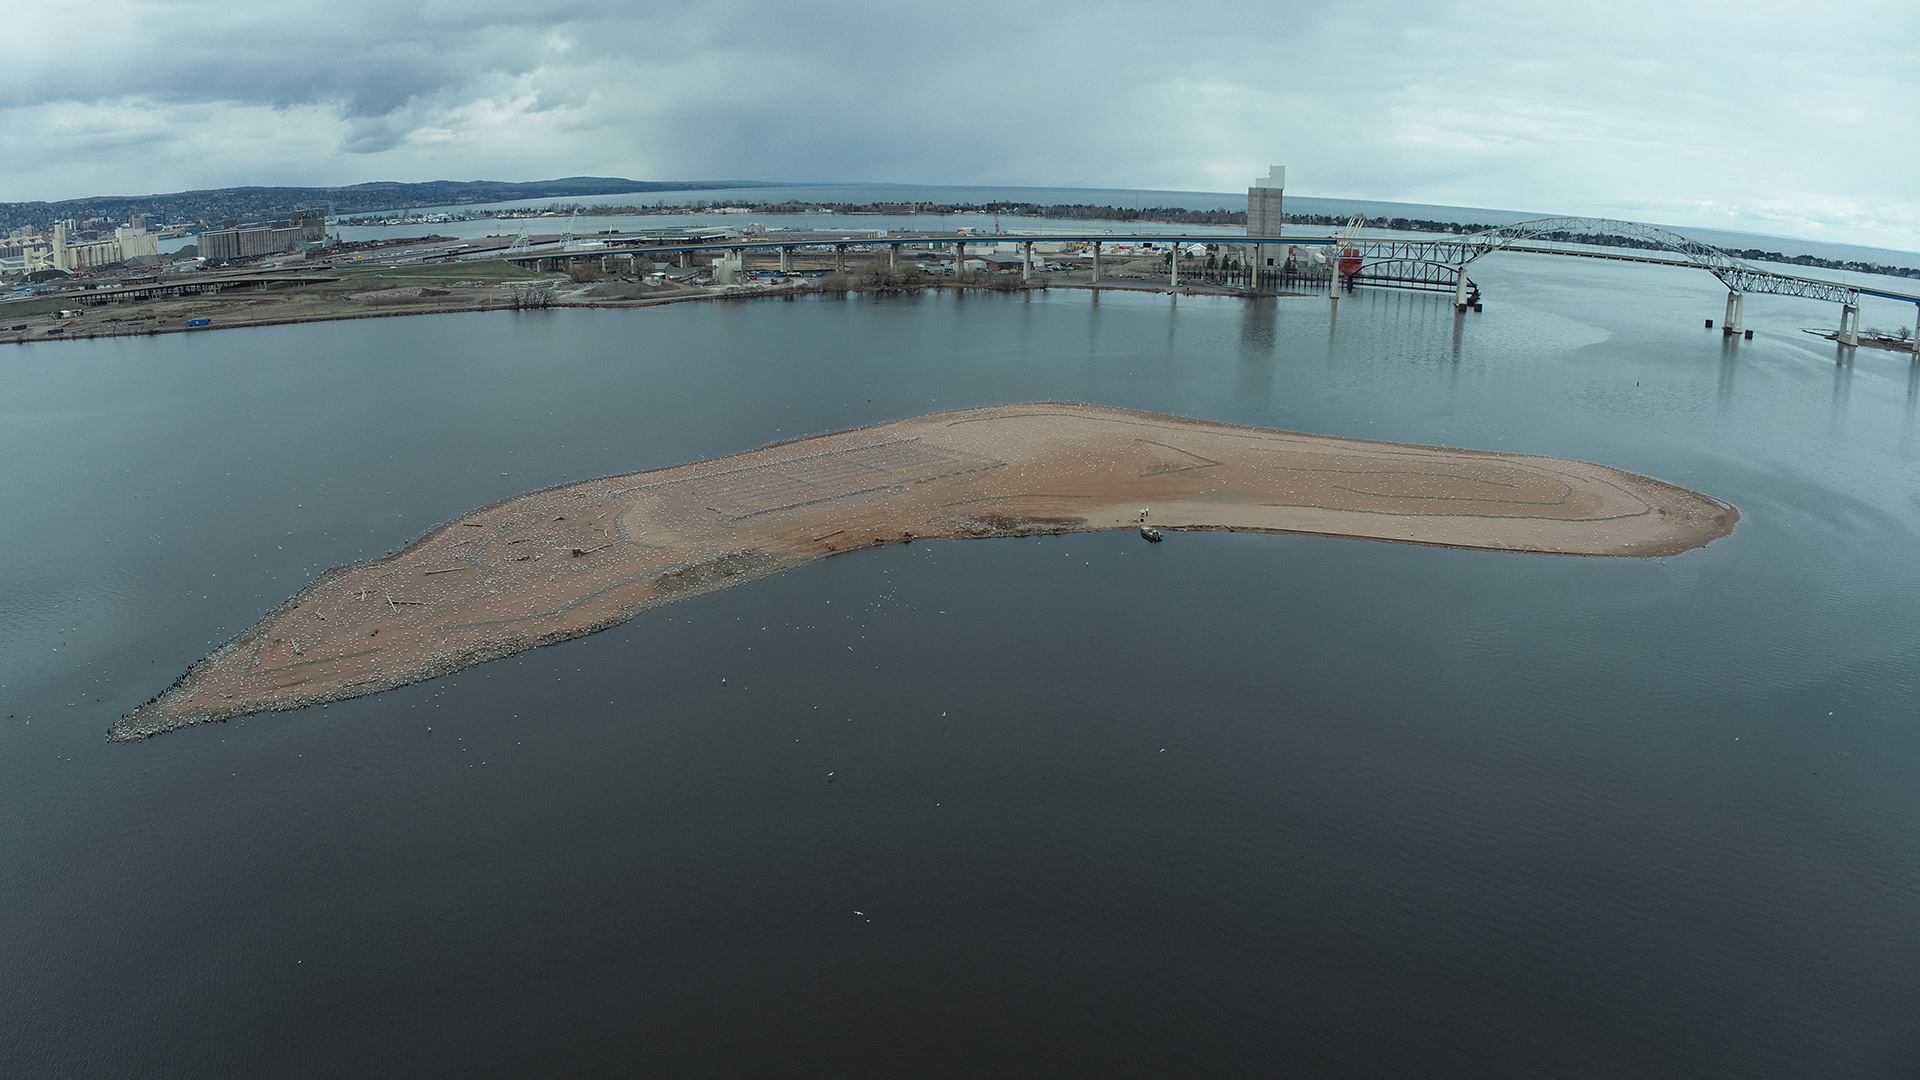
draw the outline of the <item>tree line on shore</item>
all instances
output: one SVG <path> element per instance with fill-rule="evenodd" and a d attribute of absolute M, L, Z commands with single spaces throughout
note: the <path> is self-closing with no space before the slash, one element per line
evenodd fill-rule
<path fill-rule="evenodd" d="M 237 187 L 135 196 L 100 196 L 54 201 L 0 202 L 0 229 L 49 228 L 54 221 L 96 219 L 123 222 L 137 211 L 163 223 L 216 224 L 229 220 L 253 222 L 285 219 L 294 209 L 317 206 L 327 207 L 330 215 L 528 199 L 667 190 L 719 189 L 754 185 L 741 182 L 711 181 L 648 182 L 615 177 L 571 177 L 533 182 L 476 181 L 374 182 L 338 187 Z"/>

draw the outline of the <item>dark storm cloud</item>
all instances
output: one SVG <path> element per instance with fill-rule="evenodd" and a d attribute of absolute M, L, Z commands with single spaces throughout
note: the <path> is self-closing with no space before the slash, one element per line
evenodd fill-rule
<path fill-rule="evenodd" d="M 13 199 L 240 183 L 616 174 L 648 178 L 840 179 L 1238 189 L 1269 163 L 1287 162 L 1295 192 L 1596 213 L 1880 240 L 1920 233 L 1920 205 L 1910 185 L 1920 134 L 1903 103 L 1920 99 L 1913 56 L 1920 20 L 1909 5 L 1862 3 L 1812 12 L 1784 5 L 1430 3 L 896 4 L 366 3 L 101 2 L 19 13 L 14 40 L 31 42 L 0 75 L 0 177 Z"/>

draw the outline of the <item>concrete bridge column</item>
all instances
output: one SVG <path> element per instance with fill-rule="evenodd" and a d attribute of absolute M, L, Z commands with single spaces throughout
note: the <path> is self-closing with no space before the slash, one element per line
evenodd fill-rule
<path fill-rule="evenodd" d="M 1920 305 L 1916 305 L 1916 320 L 1913 334 L 1910 339 L 1913 346 L 1916 361 L 1920 361 Z"/>
<path fill-rule="evenodd" d="M 1723 336 L 1739 336 L 1743 330 L 1742 319 L 1745 294 L 1729 291 L 1723 322 Z"/>
<path fill-rule="evenodd" d="M 792 247 L 782 246 L 779 250 L 779 270 L 783 275 L 791 273 L 792 267 Z"/>
<path fill-rule="evenodd" d="M 1032 278 L 1032 262 L 1033 246 L 1032 241 L 1022 243 L 1023 257 L 1022 278 L 1023 282 L 1030 282 Z"/>
<path fill-rule="evenodd" d="M 1467 308 L 1468 286 L 1468 278 L 1464 271 L 1464 264 L 1459 269 L 1456 287 L 1455 306 L 1457 311 L 1463 311 Z"/>
<path fill-rule="evenodd" d="M 1180 254 L 1180 245 L 1174 241 L 1170 254 L 1170 287 L 1176 291 L 1179 286 L 1178 262 Z"/>
<path fill-rule="evenodd" d="M 836 245 L 834 250 L 835 252 L 835 270 L 836 274 L 844 273 L 845 267 L 845 255 L 846 249 L 844 245 Z"/>
<path fill-rule="evenodd" d="M 897 269 L 900 244 L 888 244 L 888 266 L 890 272 Z"/>
<path fill-rule="evenodd" d="M 964 242 L 956 241 L 954 245 L 955 261 L 955 281 L 959 284 L 964 278 L 965 246 Z"/>
<path fill-rule="evenodd" d="M 1841 323 L 1836 338 L 1839 345 L 1857 347 L 1860 317 L 1858 304 L 1843 304 Z"/>
<path fill-rule="evenodd" d="M 692 252 L 689 250 L 683 250 L 679 252 L 679 266 L 684 267 L 692 267 Z"/>
<path fill-rule="evenodd" d="M 1091 282 L 1096 284 L 1101 281 L 1101 254 L 1102 244 L 1097 241 L 1093 243 Z M 1917 333 L 1916 337 L 1920 337 L 1920 333 Z"/>

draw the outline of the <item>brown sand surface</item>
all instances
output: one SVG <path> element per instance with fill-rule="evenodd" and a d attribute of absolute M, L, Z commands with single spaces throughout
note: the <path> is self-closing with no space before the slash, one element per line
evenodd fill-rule
<path fill-rule="evenodd" d="M 1505 551 L 1655 557 L 1697 548 L 1732 531 L 1738 511 L 1698 493 L 1603 466 L 1550 458 L 1304 435 L 1081 404 L 1040 403 L 956 411 L 793 441 L 710 461 L 565 485 L 510 498 L 434 530 L 398 554 L 329 571 L 254 626 L 191 667 L 176 684 L 114 725 L 109 736 L 121 742 L 204 721 L 352 698 L 449 673 L 476 663 L 605 629 L 656 605 L 764 576 L 838 551 L 916 539 L 990 537 L 1138 527 L 1143 506 L 1157 528 L 1311 533 Z"/>

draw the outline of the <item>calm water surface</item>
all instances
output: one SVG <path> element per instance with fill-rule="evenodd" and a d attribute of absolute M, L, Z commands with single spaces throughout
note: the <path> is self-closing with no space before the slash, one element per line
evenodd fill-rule
<path fill-rule="evenodd" d="M 1836 321 L 1824 306 L 1755 298 L 1752 343 L 1699 329 L 1724 297 L 1705 275 L 1502 254 L 1482 269 L 1486 312 L 1456 319 L 1444 299 L 1392 294 L 1262 303 L 1134 295 L 762 301 L 649 309 L 421 317 L 20 347 L 0 358 L 0 1075 L 653 1075 L 1358 1075 L 1911 1076 L 1920 1059 L 1919 382 L 1904 356 L 1837 352 L 1795 329 Z M 854 553 L 647 615 L 614 630 L 368 699 L 108 745 L 107 726 L 328 566 L 381 553 L 470 508 L 558 481 L 701 459 L 781 439 L 949 408 L 1055 397 L 1306 431 L 1569 456 L 1647 473 L 1737 504 L 1741 527 L 1708 549 L 1653 562 L 1503 555 L 1304 537 L 1174 534 L 1153 548 L 1126 534 L 923 544 Z"/>

